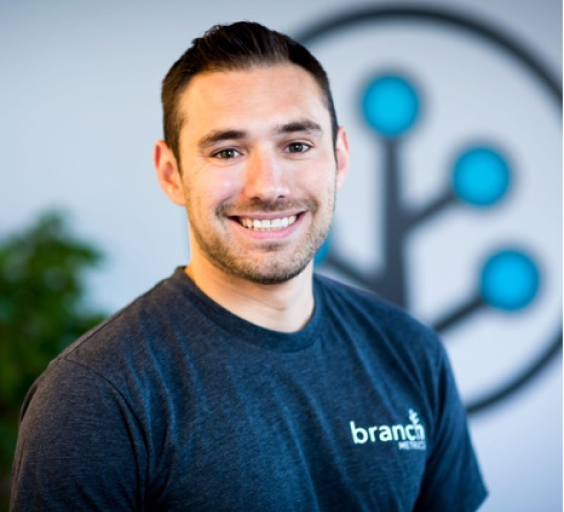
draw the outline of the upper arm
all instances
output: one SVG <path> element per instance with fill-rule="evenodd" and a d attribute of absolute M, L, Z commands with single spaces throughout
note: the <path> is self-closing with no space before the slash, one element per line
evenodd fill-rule
<path fill-rule="evenodd" d="M 68 361 L 55 362 L 30 391 L 23 406 L 12 478 L 12 511 L 27 510 L 108 510 L 121 511 L 141 509 L 146 459 L 142 436 L 136 419 L 123 397 L 111 384 L 93 371 Z"/>
<path fill-rule="evenodd" d="M 472 512 L 478 509 L 487 494 L 469 434 L 466 413 L 457 390 L 454 378 L 446 353 L 441 351 L 441 360 L 438 366 L 437 387 L 435 394 L 435 407 L 436 421 L 426 466 L 425 473 L 415 511 L 436 512 L 448 512 L 455 510 L 462 512 Z"/>

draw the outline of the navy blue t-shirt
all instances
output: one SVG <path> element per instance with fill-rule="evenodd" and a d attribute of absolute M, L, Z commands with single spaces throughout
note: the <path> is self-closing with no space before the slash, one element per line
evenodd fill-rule
<path fill-rule="evenodd" d="M 477 509 L 487 495 L 469 437 L 465 416 L 445 351 L 433 333 L 402 311 L 371 296 L 318 276 L 314 278 L 315 311 L 308 325 L 297 333 L 282 333 L 264 329 L 235 316 L 205 296 L 179 268 L 176 273 L 73 344 L 49 366 L 30 391 L 24 404 L 13 475 L 12 511 L 238 511 L 381 511 L 469 512 Z"/>

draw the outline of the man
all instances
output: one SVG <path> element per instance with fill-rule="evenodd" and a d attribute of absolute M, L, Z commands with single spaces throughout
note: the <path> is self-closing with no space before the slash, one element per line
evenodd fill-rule
<path fill-rule="evenodd" d="M 331 223 L 336 192 L 343 184 L 349 166 L 346 130 L 338 127 L 326 73 L 305 48 L 283 35 L 248 22 L 212 28 L 176 62 L 163 81 L 164 139 L 156 144 L 154 158 L 159 182 L 170 200 L 186 208 L 190 224 L 191 262 L 74 344 L 55 360 L 32 388 L 22 410 L 21 428 L 14 468 L 12 510 L 191 511 L 474 511 L 487 495 L 467 432 L 466 420 L 445 352 L 435 335 L 401 311 L 374 298 L 313 274 L 312 258 L 325 239 Z"/>

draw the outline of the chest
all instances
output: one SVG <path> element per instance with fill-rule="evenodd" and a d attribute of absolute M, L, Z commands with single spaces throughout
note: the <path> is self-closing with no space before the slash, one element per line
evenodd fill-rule
<path fill-rule="evenodd" d="M 161 405 L 167 418 L 155 458 L 155 498 L 161 504 L 179 503 L 178 510 L 325 510 L 410 510 L 417 497 L 427 455 L 429 430 L 425 404 L 419 403 L 415 382 L 391 383 L 380 364 L 356 361 L 353 354 L 330 351 L 319 358 L 314 352 L 309 359 L 295 357 L 275 358 L 270 361 L 253 358 L 213 358 L 205 363 L 205 368 L 192 368 L 182 383 L 183 392 L 171 394 Z"/>

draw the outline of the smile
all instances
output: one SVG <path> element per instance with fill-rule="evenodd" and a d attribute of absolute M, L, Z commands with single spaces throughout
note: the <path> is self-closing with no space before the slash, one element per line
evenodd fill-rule
<path fill-rule="evenodd" d="M 293 215 L 291 216 L 272 219 L 263 219 L 263 220 L 248 218 L 238 218 L 239 223 L 244 227 L 256 231 L 267 231 L 278 230 L 286 228 L 291 225 L 295 223 L 297 216 Z"/>

